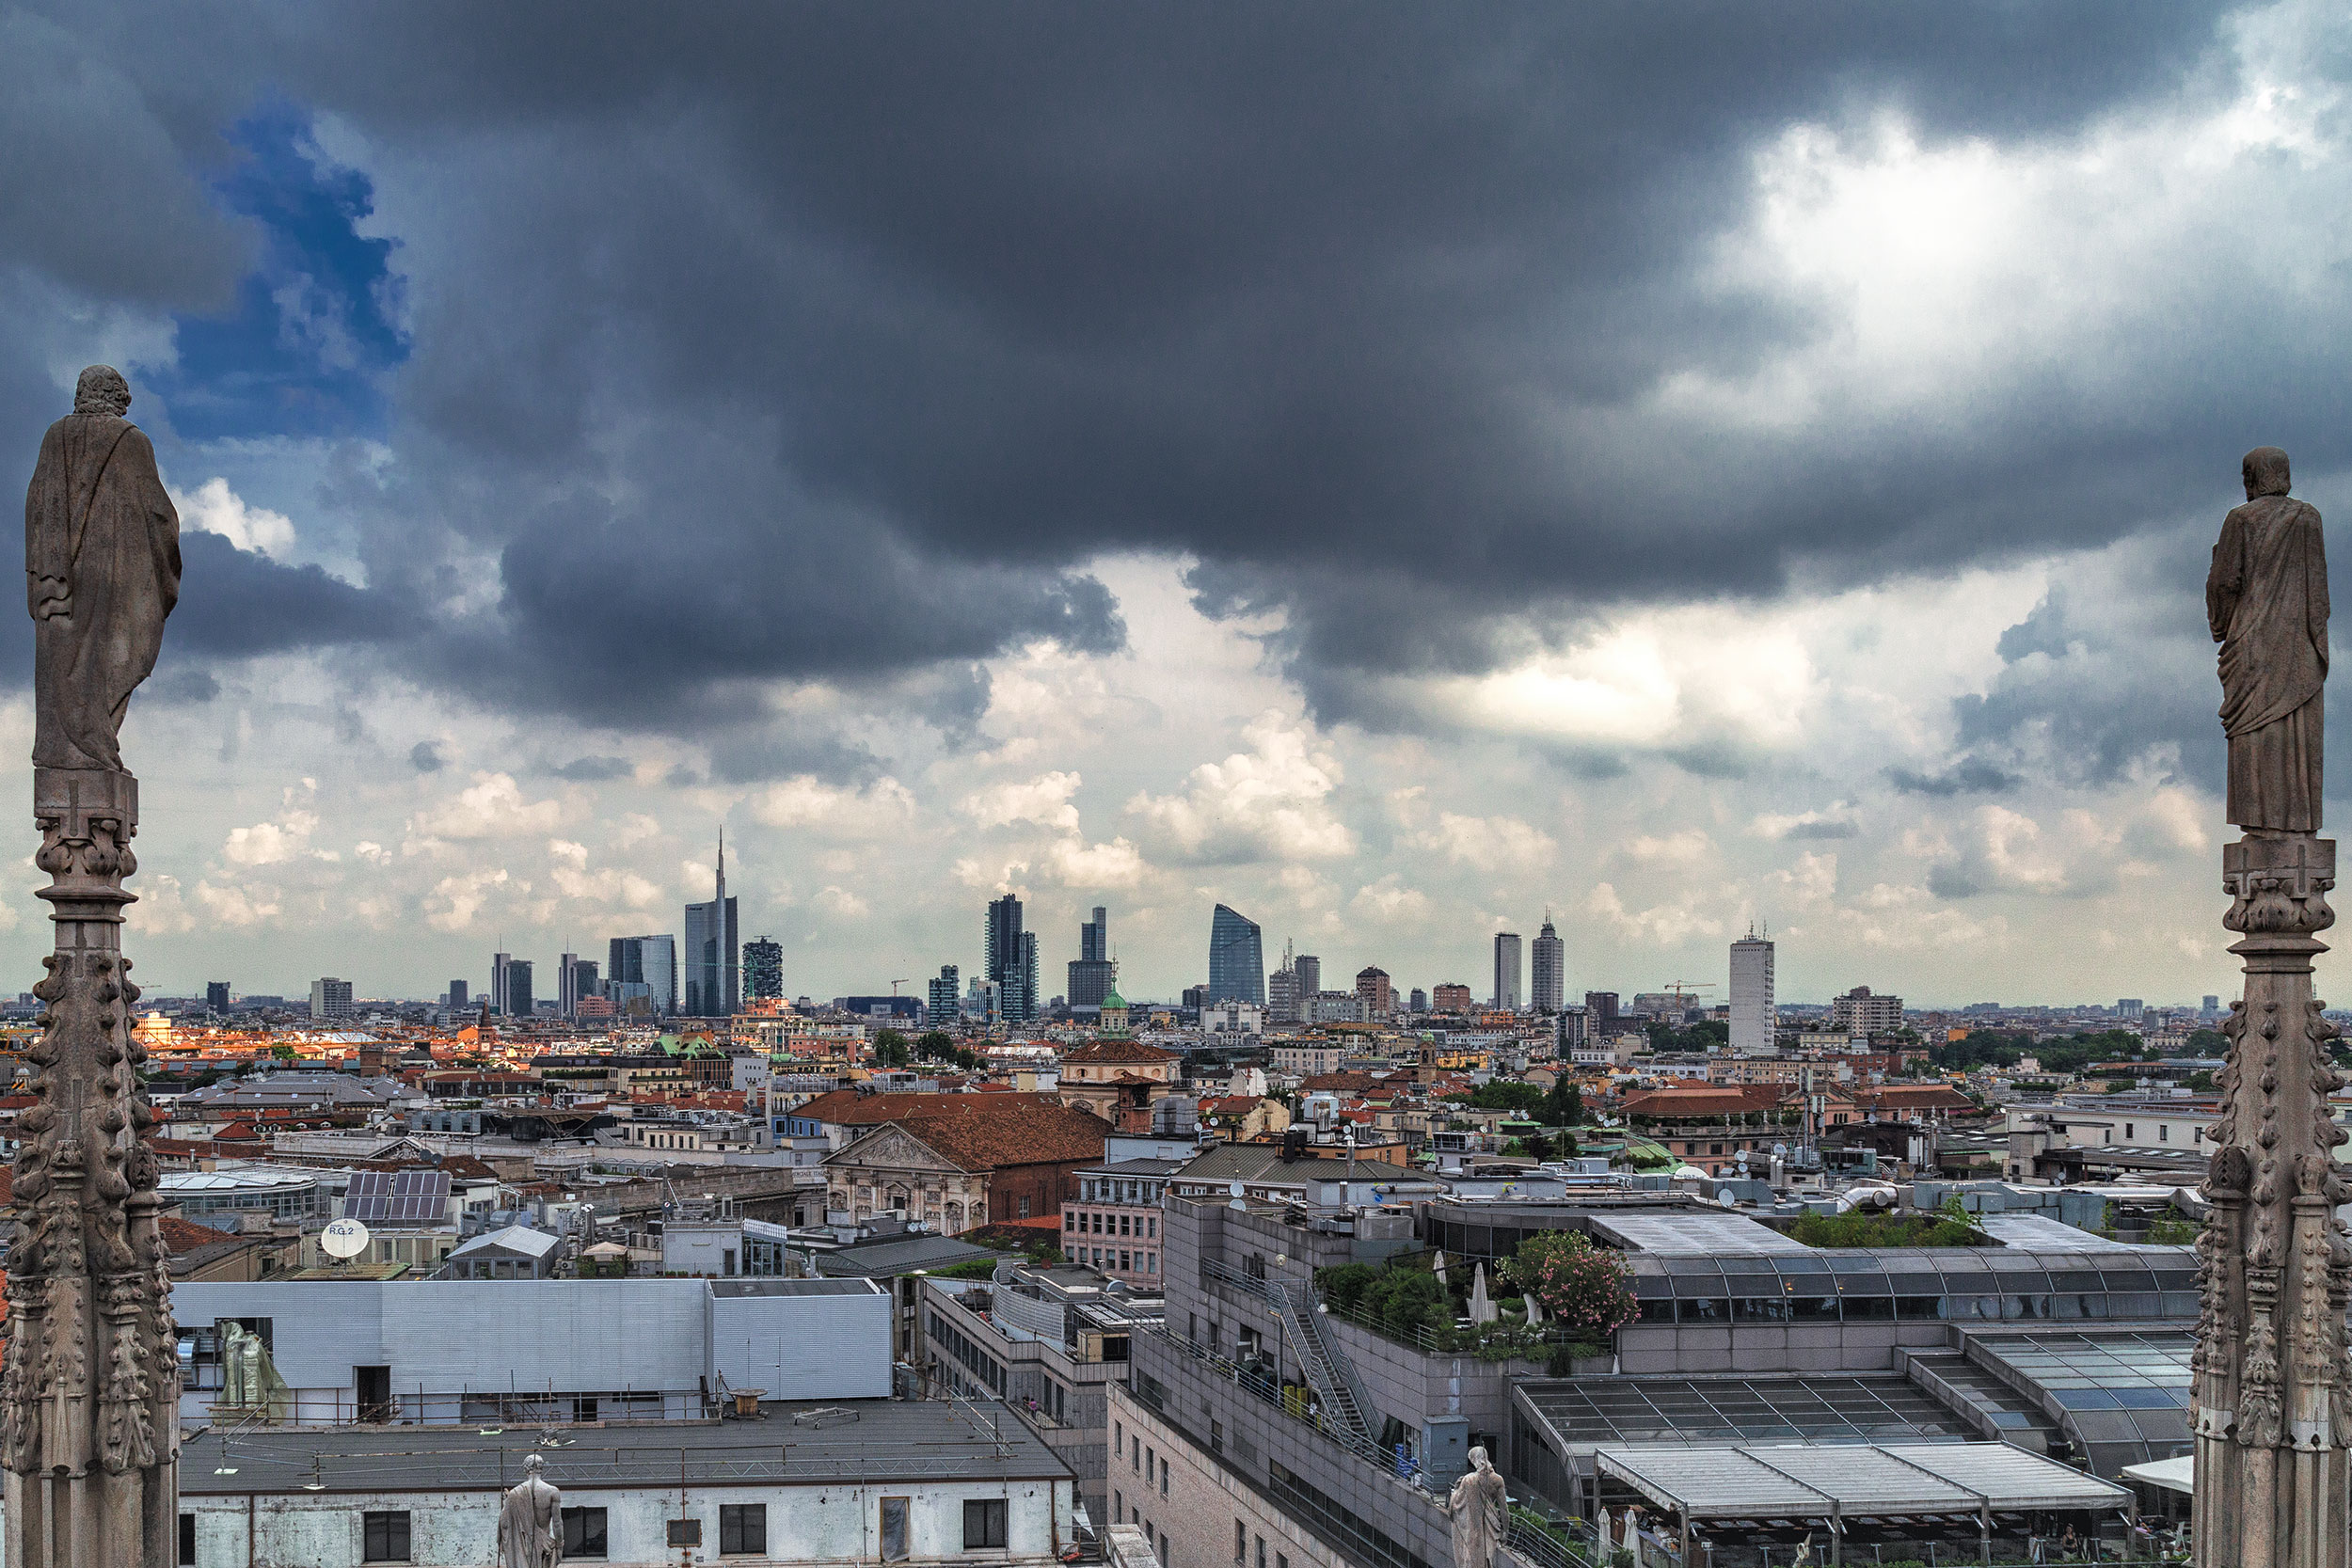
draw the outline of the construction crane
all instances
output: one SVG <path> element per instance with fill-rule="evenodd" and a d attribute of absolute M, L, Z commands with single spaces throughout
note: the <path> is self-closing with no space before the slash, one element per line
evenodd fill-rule
<path fill-rule="evenodd" d="M 1689 993 L 1717 989 L 1712 983 L 1677 981 L 1663 984 L 1663 993 L 1675 996 L 1678 999 L 1686 997 Z"/>
<path fill-rule="evenodd" d="M 895 979 L 890 982 L 893 988 L 893 996 L 894 1000 L 898 998 L 899 986 L 913 982 L 911 977 Z"/>

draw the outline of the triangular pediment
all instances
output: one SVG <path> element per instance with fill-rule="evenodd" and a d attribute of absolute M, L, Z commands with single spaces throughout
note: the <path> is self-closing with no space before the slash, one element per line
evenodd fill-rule
<path fill-rule="evenodd" d="M 882 1167 L 925 1171 L 958 1172 L 962 1168 L 902 1127 L 888 1124 L 872 1130 L 825 1159 L 826 1165 Z"/>

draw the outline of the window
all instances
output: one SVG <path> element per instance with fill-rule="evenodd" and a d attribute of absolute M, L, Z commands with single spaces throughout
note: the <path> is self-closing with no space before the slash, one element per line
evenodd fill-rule
<path fill-rule="evenodd" d="M 1143 1449 L 1139 1435 L 1131 1436 L 1131 1470 L 1141 1472 Z"/>
<path fill-rule="evenodd" d="M 1114 1490 L 1114 1507 L 1112 1520 L 1114 1524 L 1125 1522 L 1125 1513 L 1123 1494 Z"/>
<path fill-rule="evenodd" d="M 193 1568 L 197 1560 L 196 1546 L 196 1514 L 183 1512 L 179 1516 L 178 1536 L 179 1542 L 177 1558 L 180 1568 Z"/>
<path fill-rule="evenodd" d="M 1145 1253 L 1145 1273 L 1152 1275 L 1156 1275 L 1156 1253 Z"/>
<path fill-rule="evenodd" d="M 1016 1217 L 1025 1219 L 1032 1216 L 1032 1199 L 1025 1195 L 1018 1199 L 1018 1210 Z"/>
<path fill-rule="evenodd" d="M 963 1506 L 963 1543 L 965 1550 L 1004 1549 L 1007 1544 L 1008 1501 L 1001 1498 L 966 1500 Z"/>
<path fill-rule="evenodd" d="M 880 1497 L 881 1557 L 885 1561 L 904 1561 L 910 1557 L 909 1527 L 910 1498 L 904 1496 Z"/>
<path fill-rule="evenodd" d="M 1159 1467 L 1159 1489 L 1162 1496 L 1167 1497 L 1169 1492 L 1169 1469 L 1166 1458 L 1162 1457 Z"/>
<path fill-rule="evenodd" d="M 720 1508 L 720 1554 L 765 1555 L 767 1547 L 765 1504 L 728 1505 Z"/>
<path fill-rule="evenodd" d="M 1262 1535 L 1255 1539 L 1255 1559 L 1256 1568 L 1266 1568 L 1267 1554 L 1265 1544 Z"/>
<path fill-rule="evenodd" d="M 1119 1235 L 1127 1236 L 1131 1234 L 1131 1224 L 1132 1216 L 1121 1214 L 1119 1218 Z"/>
<path fill-rule="evenodd" d="M 410 1513 L 406 1511 L 371 1512 L 363 1513 L 363 1562 L 407 1562 L 410 1559 Z M 185 1560 L 194 1560 L 191 1553 Z"/>
<path fill-rule="evenodd" d="M 1064 1216 L 1066 1231 L 1073 1231 L 1076 1228 L 1075 1222 L 1077 1217 L 1074 1212 L 1066 1212 Z"/>
<path fill-rule="evenodd" d="M 1151 1216 L 1146 1219 L 1146 1231 L 1147 1239 L 1156 1239 L 1156 1216 Z"/>
<path fill-rule="evenodd" d="M 702 1537 L 702 1522 L 698 1517 L 667 1520 L 667 1544 L 672 1547 L 699 1546 Z"/>
<path fill-rule="evenodd" d="M 564 1539 L 563 1556 L 566 1560 L 577 1558 L 602 1560 L 607 1556 L 607 1512 L 604 1508 L 568 1507 L 562 1510 Z"/>
<path fill-rule="evenodd" d="M 1237 1518 L 1234 1523 L 1234 1544 L 1233 1561 L 1238 1564 L 1246 1562 L 1248 1551 L 1248 1533 L 1245 1522 Z"/>

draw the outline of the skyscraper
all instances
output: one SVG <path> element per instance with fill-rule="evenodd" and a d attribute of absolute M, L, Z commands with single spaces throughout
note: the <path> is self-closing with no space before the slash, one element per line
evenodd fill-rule
<path fill-rule="evenodd" d="M 1080 926 L 1081 957 L 1068 963 L 1067 1000 L 1071 1006 L 1099 1006 L 1104 997 L 1115 988 L 1116 966 L 1109 955 L 1106 909 L 1099 906 L 1092 910 L 1092 920 Z"/>
<path fill-rule="evenodd" d="M 350 981 L 331 976 L 315 979 L 310 989 L 310 1014 L 313 1020 L 349 1017 L 353 1011 L 353 987 Z"/>
<path fill-rule="evenodd" d="M 1299 996 L 1302 1004 L 1317 995 L 1321 991 L 1320 958 L 1314 955 L 1298 955 L 1294 961 Z"/>
<path fill-rule="evenodd" d="M 1522 939 L 1518 933 L 1498 932 L 1493 937 L 1493 980 L 1491 1006 L 1497 1010 L 1517 1011 L 1521 1006 L 1523 972 L 1522 956 Z"/>
<path fill-rule="evenodd" d="M 946 1028 L 959 1022 L 961 1007 L 959 966 L 951 963 L 942 965 L 936 977 L 930 980 L 928 987 L 927 1024 L 932 1028 Z"/>
<path fill-rule="evenodd" d="M 714 900 L 686 906 L 686 1014 L 702 1017 L 728 1017 L 739 1008 L 739 980 L 737 900 L 726 894 L 722 831 L 716 866 Z"/>
<path fill-rule="evenodd" d="M 449 984 L 448 1000 L 449 1008 L 453 1011 L 464 1010 L 471 1005 L 471 994 L 469 981 L 453 978 Z"/>
<path fill-rule="evenodd" d="M 1295 957 L 1288 941 L 1281 962 L 1267 977 L 1267 1016 L 1272 1022 L 1297 1023 L 1303 1017 Z"/>
<path fill-rule="evenodd" d="M 580 999 L 597 994 L 599 981 L 597 961 L 581 959 L 573 952 L 560 956 L 557 978 L 559 1009 L 564 1018 L 577 1018 Z"/>
<path fill-rule="evenodd" d="M 208 1009 L 215 1012 L 226 1012 L 230 1005 L 231 985 L 229 981 L 207 982 L 206 993 Z"/>
<path fill-rule="evenodd" d="M 628 1004 L 634 997 L 644 997 L 645 1010 L 657 1017 L 676 1014 L 678 1007 L 676 939 L 666 933 L 610 939 L 608 970 L 615 1006 L 625 1016 L 631 1011 Z M 629 987 L 642 987 L 642 990 L 630 991 Z"/>
<path fill-rule="evenodd" d="M 1358 974 L 1355 986 L 1356 996 L 1362 1002 L 1367 1020 L 1375 1021 L 1387 1019 L 1394 1010 L 1392 982 L 1387 972 L 1376 967 L 1368 967 Z"/>
<path fill-rule="evenodd" d="M 1752 928 L 1746 936 L 1732 942 L 1729 952 L 1729 1044 L 1734 1053 L 1743 1055 L 1770 1055 L 1776 1050 L 1775 964 L 1774 945 L 1770 940 L 1758 937 Z"/>
<path fill-rule="evenodd" d="M 1537 1014 L 1550 1015 L 1560 1012 L 1565 1003 L 1565 950 L 1548 910 L 1539 934 L 1532 945 L 1531 1002 Z"/>
<path fill-rule="evenodd" d="M 506 953 L 494 954 L 491 1006 L 493 1011 L 506 1017 L 528 1018 L 533 1013 L 535 1005 L 532 989 L 532 965 L 530 960 L 518 959 Z"/>
<path fill-rule="evenodd" d="M 741 958 L 743 995 L 746 1000 L 779 1000 L 783 997 L 782 947 L 771 938 L 764 935 L 743 945 Z"/>
<path fill-rule="evenodd" d="M 1263 1006 L 1266 996 L 1261 927 L 1220 902 L 1214 909 L 1210 942 L 1207 999 L 1211 1003 L 1236 999 Z"/>
<path fill-rule="evenodd" d="M 1023 930 L 1023 906 L 1018 896 L 1009 893 L 989 903 L 984 932 L 984 977 L 998 988 L 1000 1017 L 1009 1023 L 1031 1022 L 1036 1017 L 1036 951 L 1034 934 Z"/>

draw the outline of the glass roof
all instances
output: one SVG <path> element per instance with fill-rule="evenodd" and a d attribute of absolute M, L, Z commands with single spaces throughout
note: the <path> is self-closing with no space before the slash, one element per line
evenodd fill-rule
<path fill-rule="evenodd" d="M 1919 1386 L 1899 1376 L 1883 1375 L 1593 1378 L 1523 1381 L 1518 1391 L 1565 1450 L 1628 1442 L 1715 1446 L 1748 1441 L 1849 1443 L 1874 1441 L 1960 1441 L 1973 1434 Z"/>
<path fill-rule="evenodd" d="M 2054 1331 L 2020 1334 L 1984 1334 L 1972 1337 L 1972 1349 L 2003 1369 L 2009 1381 L 2036 1389 L 2043 1404 L 2098 1475 L 2115 1477 L 2125 1465 L 2177 1456 L 2192 1447 L 2189 1414 L 2191 1335 L 2186 1332 L 2098 1334 Z"/>

